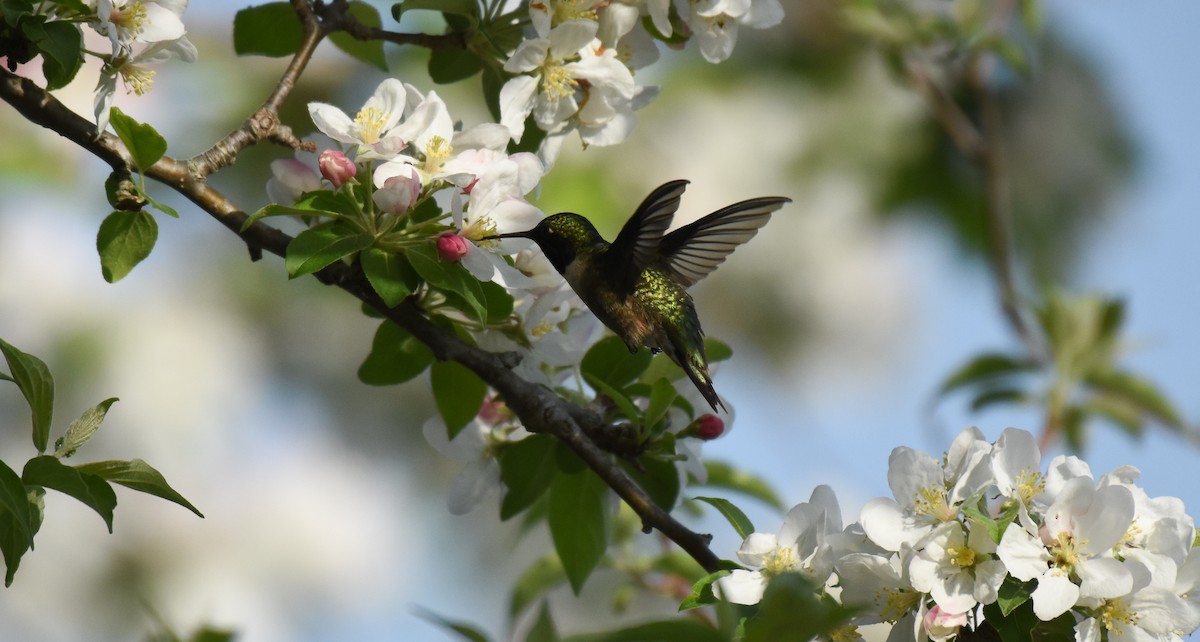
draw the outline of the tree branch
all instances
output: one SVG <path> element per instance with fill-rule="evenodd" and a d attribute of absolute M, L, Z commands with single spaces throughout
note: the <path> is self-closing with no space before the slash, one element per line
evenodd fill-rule
<path fill-rule="evenodd" d="M 409 301 L 389 309 L 372 289 L 359 268 L 338 261 L 315 274 L 322 282 L 337 286 L 372 307 L 427 345 L 439 359 L 460 362 L 501 394 L 529 431 L 552 434 L 566 444 L 638 514 L 645 530 L 656 529 L 676 543 L 710 573 L 718 569 L 719 558 L 708 548 L 712 536 L 693 532 L 655 504 L 595 441 L 610 429 L 596 413 L 568 402 L 548 389 L 518 377 L 501 355 L 490 353 L 439 329 Z M 32 122 L 60 134 L 116 169 L 128 169 L 131 157 L 117 138 L 107 133 L 98 136 L 94 124 L 73 112 L 31 81 L 0 68 L 0 97 Z M 247 214 L 195 173 L 189 163 L 165 156 L 145 171 L 145 175 L 176 190 L 240 237 L 249 247 L 284 257 L 291 236 L 258 221 L 242 231 Z"/>

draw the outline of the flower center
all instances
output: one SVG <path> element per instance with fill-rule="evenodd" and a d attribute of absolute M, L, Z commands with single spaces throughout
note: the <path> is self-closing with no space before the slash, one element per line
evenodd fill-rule
<path fill-rule="evenodd" d="M 371 107 L 365 107 L 355 116 L 354 123 L 358 132 L 358 136 L 361 141 L 369 146 L 379 142 L 381 138 L 383 128 L 386 121 L 385 116 L 382 110 L 373 106 Z"/>
<path fill-rule="evenodd" d="M 579 84 L 576 80 L 571 77 L 570 73 L 560 61 L 549 61 L 542 67 L 542 88 L 548 99 L 553 102 L 571 95 Z"/>
<path fill-rule="evenodd" d="M 906 614 L 916 610 L 919 605 L 921 594 L 914 591 L 891 588 L 884 588 L 876 594 L 876 605 L 882 604 L 880 615 L 882 619 L 888 622 L 895 623 Z"/>
<path fill-rule="evenodd" d="M 916 513 L 926 515 L 941 521 L 949 521 L 955 517 L 955 512 L 947 505 L 945 489 L 929 486 L 920 489 L 914 502 L 913 508 Z"/>
<path fill-rule="evenodd" d="M 830 633 L 830 640 L 833 642 L 857 642 L 863 640 L 862 636 L 858 631 L 856 625 L 844 625 L 839 627 Z"/>
<path fill-rule="evenodd" d="M 1101 608 L 1099 617 L 1101 622 L 1106 629 L 1119 635 L 1123 633 L 1123 625 L 1137 626 L 1138 622 L 1137 613 L 1130 610 L 1122 598 L 1116 598 L 1111 600 L 1107 600 Z"/>
<path fill-rule="evenodd" d="M 135 2 L 119 8 L 114 5 L 109 19 L 112 24 L 132 38 L 136 38 L 143 30 L 147 22 L 147 11 L 143 2 Z"/>
<path fill-rule="evenodd" d="M 127 93 L 132 93 L 139 96 L 143 95 L 151 89 L 156 72 L 148 69 L 129 64 L 126 64 L 120 68 L 120 74 L 127 89 Z"/>
<path fill-rule="evenodd" d="M 424 150 L 425 160 L 423 168 L 425 172 L 430 175 L 435 174 L 439 171 L 444 163 L 453 153 L 453 149 L 449 142 L 441 136 L 435 135 L 426 145 Z"/>
<path fill-rule="evenodd" d="M 597 20 L 597 14 L 595 10 L 590 8 L 586 8 L 586 5 L 591 3 L 584 0 L 557 0 L 553 3 L 553 11 L 551 15 L 552 26 L 556 26 L 565 22 L 578 19 Z"/>
<path fill-rule="evenodd" d="M 1054 565 L 1068 572 L 1074 569 L 1076 565 L 1080 563 L 1085 556 L 1082 549 L 1087 542 L 1074 540 L 1069 533 L 1063 532 L 1057 535 L 1055 542 L 1050 549 L 1051 560 Z"/>
<path fill-rule="evenodd" d="M 543 322 L 529 331 L 532 337 L 541 337 L 552 332 L 554 327 L 549 321 L 543 321 Z"/>
<path fill-rule="evenodd" d="M 799 564 L 792 547 L 783 547 L 778 549 L 764 560 L 763 564 L 760 571 L 764 577 L 771 578 L 787 572 L 798 570 Z"/>
<path fill-rule="evenodd" d="M 1033 498 L 1045 491 L 1045 480 L 1041 473 L 1030 469 L 1025 469 L 1016 477 L 1016 491 L 1020 500 L 1023 505 L 1029 505 Z"/>
<path fill-rule="evenodd" d="M 948 547 L 946 551 L 950 559 L 950 563 L 955 566 L 963 568 L 967 568 L 972 567 L 975 563 L 975 551 L 968 546 L 961 547 Z"/>

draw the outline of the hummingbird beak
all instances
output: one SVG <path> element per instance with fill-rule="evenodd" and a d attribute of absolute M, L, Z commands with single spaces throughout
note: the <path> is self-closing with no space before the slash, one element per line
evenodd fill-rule
<path fill-rule="evenodd" d="M 492 235 L 484 237 L 480 240 L 488 240 L 512 238 L 519 238 L 532 239 L 532 231 L 524 231 L 522 232 L 515 232 L 496 235 Z"/>

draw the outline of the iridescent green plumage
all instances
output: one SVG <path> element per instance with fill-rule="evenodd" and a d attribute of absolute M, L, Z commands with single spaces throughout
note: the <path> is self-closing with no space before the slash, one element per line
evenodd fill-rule
<path fill-rule="evenodd" d="M 575 213 L 562 213 L 547 217 L 531 230 L 503 236 L 533 239 L 590 310 L 634 352 L 643 345 L 664 353 L 687 373 L 714 411 L 724 407 L 712 386 L 703 345 L 703 332 L 687 288 L 714 270 L 737 246 L 754 236 L 774 212 L 791 200 L 780 197 L 757 198 L 730 205 L 695 222 L 666 234 L 688 181 L 677 180 L 656 188 L 644 201 L 611 244 L 604 240 L 587 219 Z"/>

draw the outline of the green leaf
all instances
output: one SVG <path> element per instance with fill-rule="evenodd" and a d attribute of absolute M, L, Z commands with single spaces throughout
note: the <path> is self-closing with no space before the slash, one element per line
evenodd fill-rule
<path fill-rule="evenodd" d="M 525 642 L 558 642 L 559 638 L 556 628 L 550 614 L 547 602 L 542 602 L 537 618 L 526 635 Z"/>
<path fill-rule="evenodd" d="M 477 53 L 468 49 L 452 48 L 433 49 L 430 55 L 428 70 L 431 80 L 438 84 L 447 84 L 466 79 L 478 73 L 484 68 L 484 64 Z"/>
<path fill-rule="evenodd" d="M 999 388 L 986 389 L 975 395 L 971 401 L 970 408 L 974 413 L 989 407 L 999 404 L 1020 404 L 1026 402 L 1030 399 L 1029 393 L 1019 388 Z"/>
<path fill-rule="evenodd" d="M 998 591 L 998 599 L 994 604 L 1004 618 L 1008 617 L 1021 606 L 1029 602 L 1032 592 L 1036 585 L 1036 581 L 1022 582 L 1009 575 L 1004 580 Z"/>
<path fill-rule="evenodd" d="M 178 219 L 180 214 L 173 208 L 164 204 L 145 194 L 143 194 L 150 206 L 155 209 L 167 215 Z"/>
<path fill-rule="evenodd" d="M 507 320 L 513 311 L 514 303 L 513 297 L 506 288 L 494 282 L 481 282 L 481 286 L 484 296 L 488 324 L 500 324 Z"/>
<path fill-rule="evenodd" d="M 661 642 L 728 642 L 728 637 L 706 624 L 692 619 L 672 619 L 651 622 L 627 627 L 614 631 L 601 633 L 577 635 L 564 638 L 564 642 L 644 642 L 648 641 Z M 806 638 L 795 638 L 784 636 L 776 640 L 800 640 Z"/>
<path fill-rule="evenodd" d="M 354 38 L 348 33 L 339 31 L 331 34 L 330 39 L 338 48 L 352 57 L 366 64 L 385 72 L 388 71 L 387 60 L 384 51 L 383 40 L 359 40 Z M 379 28 L 382 24 L 379 12 L 376 8 L 366 3 L 355 0 L 348 5 L 349 14 L 366 26 Z"/>
<path fill-rule="evenodd" d="M 819 597 L 815 586 L 799 573 L 784 573 L 773 578 L 768 585 L 760 602 L 758 613 L 746 622 L 746 642 L 775 642 L 779 640 L 807 640 L 827 635 L 850 620 L 854 611 L 840 605 L 828 598 Z"/>
<path fill-rule="evenodd" d="M 337 211 L 301 207 L 299 201 L 296 205 L 290 206 L 274 203 L 270 203 L 251 214 L 241 226 L 240 231 L 245 232 L 249 227 L 262 218 L 277 216 L 327 217 L 334 219 L 346 219 L 345 215 Z M 311 195 L 306 193 L 305 197 Z"/>
<path fill-rule="evenodd" d="M 548 489 L 559 471 L 553 451 L 557 446 L 557 440 L 547 435 L 533 435 L 505 447 L 500 454 L 501 479 L 506 489 L 500 508 L 500 516 L 502 520 L 507 520 L 525 510 L 540 498 Z"/>
<path fill-rule="evenodd" d="M 110 406 L 118 400 L 115 396 L 101 402 L 83 413 L 80 418 L 71 424 L 61 442 L 57 446 L 54 453 L 54 457 L 69 457 L 92 437 L 102 423 Z"/>
<path fill-rule="evenodd" d="M 64 21 L 51 21 L 43 25 L 35 44 L 43 56 L 43 72 L 47 81 L 46 90 L 50 91 L 62 88 L 72 81 L 83 63 L 82 47 L 83 43 L 82 34 L 77 25 Z"/>
<path fill-rule="evenodd" d="M 189 510 L 200 517 L 204 517 L 200 511 L 169 485 L 161 473 L 140 459 L 135 459 L 130 461 L 110 460 L 90 463 L 74 466 L 78 471 L 95 475 L 114 483 L 173 502 Z"/>
<path fill-rule="evenodd" d="M 315 272 L 342 258 L 371 246 L 374 241 L 372 236 L 358 231 L 348 226 L 334 222 L 322 224 L 304 231 L 297 235 L 288 245 L 285 263 L 290 279 Z"/>
<path fill-rule="evenodd" d="M 385 251 L 374 246 L 363 251 L 360 259 L 362 268 L 368 280 L 387 306 L 394 307 L 414 292 L 420 283 L 420 278 L 403 255 Z"/>
<path fill-rule="evenodd" d="M 125 114 L 118 107 L 111 107 L 110 124 L 132 157 L 135 167 L 144 172 L 164 155 L 167 149 L 167 142 L 152 126 L 139 122 Z"/>
<path fill-rule="evenodd" d="M 608 488 L 590 469 L 573 474 L 559 474 L 550 487 L 548 523 L 555 548 L 573 591 L 578 595 L 588 577 L 602 558 L 607 548 L 609 532 Z"/>
<path fill-rule="evenodd" d="M 543 594 L 567 580 L 562 564 L 557 555 L 549 554 L 536 561 L 523 572 L 514 584 L 509 609 L 509 619 L 514 619 Z"/>
<path fill-rule="evenodd" d="M 423 9 L 464 16 L 477 20 L 479 15 L 478 5 L 475 0 L 405 0 L 401 3 L 401 11 L 419 10 Z"/>
<path fill-rule="evenodd" d="M 20 477 L 4 462 L 0 460 L 0 508 L 2 512 L 12 518 L 14 527 L 24 537 L 24 541 L 28 548 L 33 549 L 33 537 L 36 530 L 33 526 L 33 518 L 31 514 L 28 492 Z"/>
<path fill-rule="evenodd" d="M 483 633 L 474 627 L 464 622 L 450 620 L 432 611 L 419 606 L 415 611 L 416 615 L 451 632 L 457 634 L 460 638 L 474 642 L 489 642 L 489 638 Z"/>
<path fill-rule="evenodd" d="M 937 392 L 938 396 L 943 396 L 957 389 L 1006 376 L 1029 372 L 1037 369 L 1037 364 L 1033 361 L 998 353 L 986 353 L 973 358 L 949 376 L 942 384 Z"/>
<path fill-rule="evenodd" d="M 633 401 L 622 391 L 608 384 L 589 373 L 584 373 L 584 380 L 598 393 L 602 394 L 610 399 L 620 410 L 623 415 L 633 421 L 640 421 L 640 413 Z"/>
<path fill-rule="evenodd" d="M 435 288 L 458 295 L 468 308 L 468 312 L 481 322 L 486 322 L 489 315 L 486 306 L 486 296 L 479 281 L 460 264 L 443 261 L 438 257 L 434 244 L 414 246 L 406 252 L 406 256 L 421 278 Z"/>
<path fill-rule="evenodd" d="M 391 321 L 384 321 L 377 330 L 373 340 L 371 351 L 357 371 L 358 378 L 364 383 L 377 386 L 398 384 L 415 378 L 427 369 L 433 361 L 433 355 L 429 348 L 406 331 Z"/>
<path fill-rule="evenodd" d="M 584 356 L 581 362 L 581 369 L 584 375 L 590 375 L 611 386 L 619 388 L 631 383 L 645 371 L 651 360 L 652 355 L 647 349 L 631 353 L 622 340 L 610 334 L 594 344 Z"/>
<path fill-rule="evenodd" d="M 295 13 L 288 2 L 274 2 L 239 10 L 235 16 L 233 33 L 234 49 L 238 55 L 262 55 L 272 57 L 281 57 L 290 55 L 296 52 L 303 40 L 303 29 Z"/>
<path fill-rule="evenodd" d="M 638 485 L 659 507 L 668 512 L 673 509 L 677 501 L 681 489 L 679 475 L 674 462 L 659 459 L 643 458 L 638 462 L 642 466 L 641 470 L 627 462 L 621 461 L 622 467 Z"/>
<path fill-rule="evenodd" d="M 487 391 L 487 384 L 474 373 L 461 364 L 451 361 L 437 361 L 431 365 L 431 382 L 436 405 L 447 427 L 449 438 L 453 439 L 480 411 Z"/>
<path fill-rule="evenodd" d="M 22 479 L 25 484 L 53 489 L 75 498 L 98 513 L 104 521 L 110 534 L 112 531 L 113 512 L 117 503 L 117 498 L 111 486 L 103 479 L 96 475 L 82 472 L 64 464 L 56 457 L 43 455 L 27 461 L 22 474 Z"/>
<path fill-rule="evenodd" d="M 735 505 L 731 502 L 722 498 L 699 496 L 694 499 L 707 503 L 717 509 L 727 520 L 733 527 L 740 537 L 744 539 L 755 531 L 753 524 L 743 512 Z"/>
<path fill-rule="evenodd" d="M 96 242 L 101 264 L 103 278 L 109 283 L 114 283 L 125 277 L 136 265 L 149 256 L 157 240 L 158 228 L 154 216 L 144 211 L 114 211 L 101 223 Z"/>
<path fill-rule="evenodd" d="M 1034 613 L 1032 601 L 1026 601 L 1016 608 L 1007 612 L 1003 611 L 998 601 L 984 606 L 985 624 L 989 622 L 1003 642 L 1032 642 L 1031 632 L 1040 621 Z M 1008 576 L 1005 583 L 1013 578 Z M 1072 636 L 1064 639 L 1071 640 Z M 1069 612 L 1065 615 L 1071 616 Z"/>
<path fill-rule="evenodd" d="M 718 603 L 720 600 L 716 597 L 712 587 L 715 582 L 721 578 L 729 575 L 732 571 L 726 570 L 719 570 L 704 577 L 694 583 L 692 591 L 680 604 L 679 611 L 683 611 Z"/>
<path fill-rule="evenodd" d="M 26 530 L 36 533 L 43 522 L 45 490 L 36 487 L 26 490 L 26 510 L 29 516 L 28 529 L 22 526 L 11 511 L 0 511 L 0 550 L 3 554 L 6 566 L 5 587 L 11 586 L 22 555 L 32 548 L 32 537 Z"/>
<path fill-rule="evenodd" d="M 707 479 L 703 485 L 731 490 L 742 493 L 755 498 L 781 511 L 787 510 L 787 508 L 770 486 L 761 478 L 751 473 L 736 469 L 727 463 L 715 460 L 705 460 Z"/>
<path fill-rule="evenodd" d="M 48 444 L 50 427 L 53 413 L 54 387 L 53 379 L 46 364 L 37 357 L 23 352 L 0 339 L 0 352 L 4 354 L 11 376 L 8 378 L 16 384 L 29 404 L 31 410 L 33 443 L 39 454 L 46 451 Z"/>
<path fill-rule="evenodd" d="M 644 417 L 644 425 L 648 428 L 657 424 L 666 414 L 678 395 L 674 386 L 670 381 L 660 378 L 653 382 L 649 396 L 647 408 Z"/>
<path fill-rule="evenodd" d="M 1134 406 L 1143 413 L 1172 428 L 1179 429 L 1184 428 L 1184 422 L 1174 407 L 1152 382 L 1128 372 L 1116 370 L 1105 370 L 1090 373 L 1084 380 L 1103 396 L 1114 398 Z"/>

